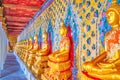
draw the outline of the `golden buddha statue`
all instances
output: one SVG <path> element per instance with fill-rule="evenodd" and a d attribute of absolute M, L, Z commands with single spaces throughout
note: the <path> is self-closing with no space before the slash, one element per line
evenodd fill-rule
<path fill-rule="evenodd" d="M 28 60 L 27 64 L 30 69 L 32 67 L 30 66 L 34 63 L 36 52 L 37 52 L 39 47 L 38 44 L 38 36 L 36 35 L 35 34 L 34 39 L 33 50 L 32 48 L 29 52 Z"/>
<path fill-rule="evenodd" d="M 24 53 L 24 57 L 23 61 L 26 63 L 29 55 L 29 51 L 32 50 L 33 47 L 32 38 L 29 38 L 27 46 L 27 48 Z"/>
<path fill-rule="evenodd" d="M 60 45 L 60 50 L 58 50 L 54 52 L 48 56 L 48 64 L 49 68 L 47 69 L 45 69 L 45 73 L 41 76 L 42 80 L 47 80 L 45 79 L 49 80 L 47 79 L 52 80 L 67 80 L 71 77 L 71 73 L 70 69 L 71 65 L 69 55 L 70 57 L 69 53 L 70 49 L 70 41 L 69 37 L 66 36 L 68 31 L 67 32 L 67 28 L 64 24 L 64 22 L 60 28 L 60 33 L 63 38 L 62 39 L 60 42 L 59 47 Z"/>
<path fill-rule="evenodd" d="M 20 58 L 22 57 L 22 54 L 24 50 L 25 46 L 23 46 L 23 43 L 26 41 L 20 41 L 22 42 L 18 42 L 18 44 L 14 45 L 17 47 L 15 48 Z"/>
<path fill-rule="evenodd" d="M 23 46 L 23 42 L 25 41 L 22 41 L 20 46 L 19 47 L 19 57 L 22 58 L 22 53 L 24 49 Z"/>
<path fill-rule="evenodd" d="M 49 48 L 48 40 L 48 36 L 47 32 L 44 32 L 42 36 L 43 40 L 42 47 L 39 51 L 36 52 L 36 59 L 35 63 L 32 67 L 32 71 L 36 77 L 40 76 L 41 72 L 42 74 L 44 70 L 47 66 L 48 68 L 47 62 L 48 62 Z"/>
<path fill-rule="evenodd" d="M 85 62 L 83 65 L 83 69 L 87 72 L 88 72 L 89 75 L 93 77 L 96 77 L 102 80 L 120 80 L 120 27 L 119 29 L 120 25 L 120 4 L 119 6 L 116 2 L 116 0 L 113 0 L 113 2 L 111 6 L 107 11 L 106 13 L 107 17 L 107 19 L 108 23 L 112 26 L 112 30 L 111 30 L 106 34 L 105 39 L 105 52 L 103 53 L 99 56 L 93 60 L 88 62 Z"/>
<path fill-rule="evenodd" d="M 23 47 L 22 52 L 21 59 L 24 60 L 26 52 L 25 54 L 25 51 L 29 49 L 29 40 L 27 38 L 27 41 L 26 39 L 22 45 Z"/>

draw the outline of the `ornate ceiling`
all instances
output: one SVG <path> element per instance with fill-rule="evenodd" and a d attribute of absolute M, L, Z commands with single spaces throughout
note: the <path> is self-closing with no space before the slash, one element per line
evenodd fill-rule
<path fill-rule="evenodd" d="M 41 7 L 46 1 L 47 0 L 2 0 L 3 9 L 3 13 L 4 19 L 3 19 L 6 25 L 7 29 L 8 36 L 12 36 L 16 37 L 15 36 L 17 37 L 27 24 L 32 18 L 35 14 Z"/>

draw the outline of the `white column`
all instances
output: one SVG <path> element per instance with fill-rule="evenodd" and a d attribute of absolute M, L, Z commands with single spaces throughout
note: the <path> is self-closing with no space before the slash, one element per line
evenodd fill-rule
<path fill-rule="evenodd" d="M 6 54 L 9 52 L 7 51 L 8 45 L 8 40 L 6 35 L 3 29 L 2 28 L 2 22 L 0 22 L 0 70 L 4 69 L 3 68 L 3 66 L 5 62 Z"/>

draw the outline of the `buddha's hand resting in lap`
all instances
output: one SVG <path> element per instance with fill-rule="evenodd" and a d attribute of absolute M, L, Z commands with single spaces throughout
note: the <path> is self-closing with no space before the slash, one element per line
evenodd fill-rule
<path fill-rule="evenodd" d="M 101 68 L 108 69 L 110 68 L 110 69 L 115 67 L 116 66 L 112 63 L 100 63 L 96 64 Z"/>
<path fill-rule="evenodd" d="M 59 54 L 56 54 L 55 57 L 58 58 L 62 55 Z"/>
<path fill-rule="evenodd" d="M 87 62 L 83 64 L 83 68 L 87 71 L 91 72 L 91 68 L 94 66 L 91 62 Z"/>

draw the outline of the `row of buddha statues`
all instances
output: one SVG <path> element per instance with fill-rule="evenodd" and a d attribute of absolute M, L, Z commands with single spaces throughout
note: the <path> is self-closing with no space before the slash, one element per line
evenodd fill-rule
<path fill-rule="evenodd" d="M 60 28 L 60 33 L 62 37 L 62 38 L 59 45 L 60 47 L 60 49 L 56 51 L 51 53 L 50 50 L 50 45 L 48 39 L 48 33 L 46 32 L 43 33 L 42 37 L 43 39 L 42 46 L 43 47 L 39 48 L 38 39 L 37 35 L 34 36 L 34 45 L 32 42 L 32 38 L 29 39 L 24 41 L 18 42 L 17 41 L 15 49 L 19 56 L 31 71 L 35 76 L 37 80 L 72 80 L 71 60 L 70 59 L 71 40 L 70 39 L 68 35 L 67 37 L 68 30 L 64 23 L 63 24 Z M 94 59 L 90 61 L 84 62 L 81 67 L 82 67 L 82 69 L 81 74 L 83 75 L 81 80 L 120 80 L 120 27 L 120 5 L 116 3 L 116 0 L 113 0 L 112 4 L 108 10 L 106 11 L 106 15 L 108 23 L 111 25 L 112 29 L 106 33 L 105 38 L 105 51 L 99 55 L 99 56 Z"/>
<path fill-rule="evenodd" d="M 52 53 L 50 53 L 50 45 L 48 39 L 48 33 L 46 32 L 43 33 L 42 38 L 43 42 L 42 40 L 42 46 L 40 49 L 38 42 L 38 37 L 36 34 L 34 37 L 34 42 L 33 44 L 32 38 L 16 43 L 15 50 L 18 54 L 21 59 L 27 66 L 32 73 L 33 73 L 37 80 L 41 80 L 41 77 L 44 80 L 44 79 L 51 80 L 59 80 L 57 79 L 64 80 L 69 80 L 71 78 L 72 74 L 71 69 L 70 71 L 71 65 L 71 63 L 69 57 L 70 41 L 69 37 L 67 37 L 67 27 L 63 24 L 60 28 L 60 32 L 61 36 L 63 36 L 62 40 L 60 42 L 59 47 L 60 45 L 60 50 L 58 50 Z"/>

